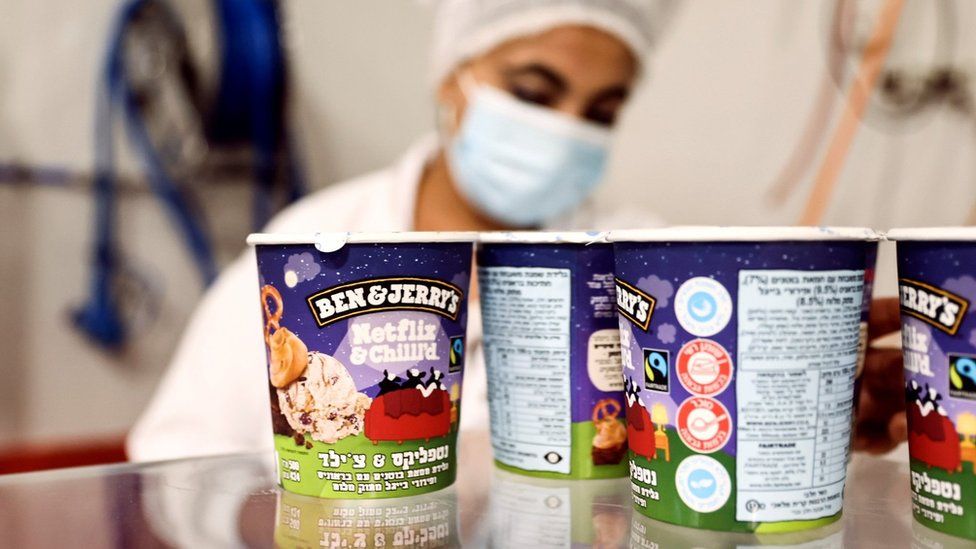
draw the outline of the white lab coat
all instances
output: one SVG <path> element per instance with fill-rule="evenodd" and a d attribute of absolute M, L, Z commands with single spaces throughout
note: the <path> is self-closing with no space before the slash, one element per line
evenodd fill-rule
<path fill-rule="evenodd" d="M 272 449 L 272 436 L 264 344 L 261 335 L 261 317 L 256 262 L 251 248 L 230 264 L 206 293 L 190 321 L 168 369 L 147 409 L 128 436 L 127 449 L 130 460 L 139 461 Z M 291 206 L 273 218 L 266 232 L 303 233 L 335 231 L 404 231 L 412 228 L 417 190 L 424 166 L 437 149 L 437 138 L 432 135 L 421 140 L 390 168 L 321 190 Z M 481 343 L 481 317 L 477 299 L 469 302 L 468 330 L 469 358 L 464 377 L 462 429 L 488 429 L 487 388 Z M 660 224 L 650 215 L 623 211 L 601 216 L 587 204 L 570 216 L 556 221 L 553 226 L 566 229 L 610 229 L 608 222 L 620 227 L 654 226 Z"/>

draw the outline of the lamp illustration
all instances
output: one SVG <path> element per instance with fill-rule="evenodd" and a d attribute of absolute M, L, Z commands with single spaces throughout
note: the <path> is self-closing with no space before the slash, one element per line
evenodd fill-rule
<path fill-rule="evenodd" d="M 458 383 L 453 383 L 450 388 L 450 397 L 451 403 L 450 419 L 452 426 L 456 426 L 458 422 L 458 404 L 460 396 L 460 389 Z"/>
<path fill-rule="evenodd" d="M 962 467 L 962 462 L 968 462 L 972 464 L 974 474 L 976 474 L 976 415 L 966 412 L 959 414 L 956 420 L 956 429 L 959 434 L 963 435 L 963 439 L 960 445 L 960 470 Z"/>
<path fill-rule="evenodd" d="M 670 462 L 670 453 L 669 442 L 665 427 L 668 421 L 668 416 L 666 407 L 662 403 L 657 403 L 652 406 L 651 413 L 651 422 L 656 425 L 657 429 L 654 435 L 655 439 L 655 445 L 657 449 L 663 449 L 665 453 L 665 460 Z M 655 450 L 655 457 L 657 452 Z"/>

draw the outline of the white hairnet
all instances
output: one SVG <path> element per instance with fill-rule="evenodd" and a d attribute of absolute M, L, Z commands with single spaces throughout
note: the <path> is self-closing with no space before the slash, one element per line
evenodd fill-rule
<path fill-rule="evenodd" d="M 437 85 L 460 64 L 511 39 L 540 33 L 561 25 L 576 24 L 591 26 L 612 34 L 629 46 L 637 59 L 641 60 L 651 44 L 656 22 L 655 17 L 658 6 L 657 0 L 438 0 L 436 9 L 431 64 L 432 84 Z"/>

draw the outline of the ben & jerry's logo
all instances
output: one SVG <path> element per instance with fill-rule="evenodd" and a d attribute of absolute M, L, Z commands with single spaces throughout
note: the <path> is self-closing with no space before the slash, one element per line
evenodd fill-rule
<path fill-rule="evenodd" d="M 434 313 L 457 321 L 464 292 L 452 284 L 438 280 L 424 278 L 398 277 L 362 280 L 322 290 L 308 297 L 307 302 L 319 327 L 323 327 L 337 321 L 355 316 L 374 312 L 394 310 L 416 310 Z"/>
<path fill-rule="evenodd" d="M 951 335 L 956 335 L 969 306 L 969 302 L 963 298 L 940 288 L 914 280 L 902 278 L 899 280 L 900 290 L 900 308 L 903 313 L 919 319 Z"/>
<path fill-rule="evenodd" d="M 654 298 L 630 284 L 618 278 L 615 278 L 617 308 L 620 314 L 632 322 L 646 332 L 649 326 L 654 307 L 656 302 Z"/>

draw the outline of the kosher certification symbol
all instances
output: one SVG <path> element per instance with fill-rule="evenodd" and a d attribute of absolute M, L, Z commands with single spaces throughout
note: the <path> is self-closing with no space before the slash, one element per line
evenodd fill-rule
<path fill-rule="evenodd" d="M 732 314 L 732 300 L 726 288 L 720 283 L 708 277 L 696 277 L 688 280 L 682 284 L 676 293 L 675 300 L 675 313 L 680 324 L 686 331 L 696 336 L 705 337 L 715 335 L 727 326 Z"/>
<path fill-rule="evenodd" d="M 676 367 L 676 374 L 682 386 L 693 394 L 701 396 L 714 396 L 724 391 L 730 384 L 732 377 L 732 362 L 729 354 L 725 348 L 716 342 L 705 339 L 696 339 L 685 344 L 679 352 Z"/>
<path fill-rule="evenodd" d="M 730 438 L 732 427 L 728 411 L 723 404 L 714 399 L 701 397 L 692 397 L 684 401 L 678 408 L 676 421 L 678 434 L 685 445 L 692 450 L 701 453 L 712 453 L 724 447 Z"/>
<path fill-rule="evenodd" d="M 680 463 L 675 473 L 675 485 L 680 499 L 691 509 L 700 513 L 707 513 L 717 511 L 727 502 L 731 493 L 731 481 L 728 472 L 718 461 L 711 457 L 700 455 L 694 455 L 686 458 Z"/>

